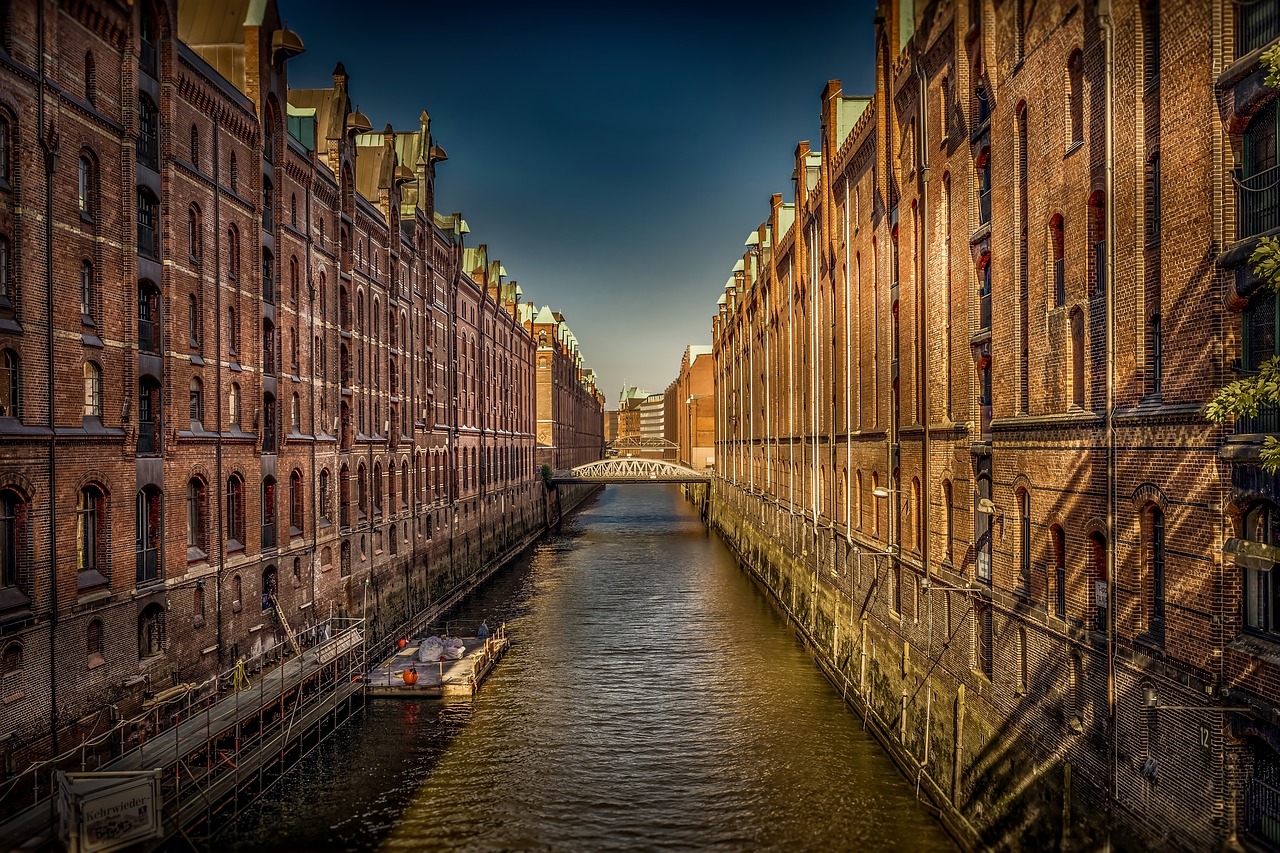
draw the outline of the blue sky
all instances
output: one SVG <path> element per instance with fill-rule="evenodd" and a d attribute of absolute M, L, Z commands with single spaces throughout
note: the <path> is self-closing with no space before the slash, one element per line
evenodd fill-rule
<path fill-rule="evenodd" d="M 437 171 L 437 208 L 461 212 L 471 228 L 468 245 L 484 242 L 530 300 L 563 311 L 612 409 L 624 382 L 660 391 L 675 377 L 685 345 L 710 342 L 710 317 L 747 234 L 766 216 L 771 192 L 789 198 L 795 143 L 819 137 L 819 96 L 827 79 L 842 79 L 845 94 L 865 94 L 872 88 L 872 0 L 818 1 L 803 4 L 660 2 L 642 3 L 366 3 L 367 15 L 349 2 L 278 0 L 285 22 L 302 37 L 308 52 L 290 62 L 290 85 L 302 88 L 329 85 L 336 61 L 346 64 L 353 99 L 376 127 L 415 128 L 422 108 L 431 114 L 433 137 L 450 155 Z"/>

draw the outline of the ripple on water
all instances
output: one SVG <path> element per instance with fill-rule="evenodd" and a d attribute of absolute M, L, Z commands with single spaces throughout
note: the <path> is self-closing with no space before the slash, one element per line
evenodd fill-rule
<path fill-rule="evenodd" d="M 716 538 L 708 534 L 673 487 L 610 488 L 528 558 L 463 606 L 458 621 L 483 618 L 506 620 L 516 643 L 471 707 L 372 703 L 362 721 L 340 732 L 282 784 L 277 802 L 256 806 L 224 840 L 235 850 L 297 849 L 366 851 L 473 850 L 954 850 L 954 846 L 914 799 L 911 790 Z"/>

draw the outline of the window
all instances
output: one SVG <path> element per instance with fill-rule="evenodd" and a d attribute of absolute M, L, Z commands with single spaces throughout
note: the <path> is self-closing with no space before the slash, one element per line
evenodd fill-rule
<path fill-rule="evenodd" d="M 243 550 L 245 538 L 244 524 L 245 520 L 244 485 L 243 480 L 237 475 L 232 475 L 228 480 L 226 494 L 226 528 L 227 550 Z"/>
<path fill-rule="evenodd" d="M 1150 376 L 1150 386 L 1152 394 L 1160 394 L 1162 390 L 1163 354 L 1163 347 L 1160 314 L 1152 315 L 1148 323 L 1149 338 L 1148 359 L 1148 369 Z"/>
<path fill-rule="evenodd" d="M 381 515 L 383 510 L 383 497 L 384 485 L 381 464 L 375 461 L 373 472 L 373 481 L 372 483 L 375 515 Z"/>
<path fill-rule="evenodd" d="M 138 187 L 138 253 L 156 260 L 160 260 L 160 203 L 147 187 Z"/>
<path fill-rule="evenodd" d="M 233 150 L 229 156 L 229 188 L 234 193 L 238 193 L 238 165 L 236 156 Z"/>
<path fill-rule="evenodd" d="M 357 476 L 357 487 L 358 491 L 357 500 L 357 515 L 358 519 L 363 520 L 367 518 L 368 502 L 368 487 L 366 467 L 362 464 L 358 467 Z"/>
<path fill-rule="evenodd" d="M 235 307 L 228 308 L 228 331 L 229 353 L 233 356 L 237 355 L 239 346 L 239 326 L 237 313 Z"/>
<path fill-rule="evenodd" d="M 84 396 L 83 417 L 88 418 L 101 418 L 102 412 L 102 385 L 101 368 L 95 363 L 91 361 L 86 361 L 83 368 Z"/>
<path fill-rule="evenodd" d="M 229 406 L 229 424 L 238 430 L 241 424 L 241 394 L 239 384 L 232 382 L 228 398 Z"/>
<path fill-rule="evenodd" d="M 1152 634 L 1162 640 L 1165 617 L 1165 523 L 1164 514 L 1160 507 L 1153 503 L 1146 508 L 1148 543 L 1147 555 L 1149 574 L 1149 626 Z"/>
<path fill-rule="evenodd" d="M 987 585 L 992 585 L 992 568 L 991 564 L 992 546 L 991 528 L 992 524 L 989 507 L 991 491 L 991 481 L 988 475 L 978 477 L 977 488 L 977 503 L 975 515 L 975 545 L 977 562 L 976 569 L 976 578 Z"/>
<path fill-rule="evenodd" d="M 993 678 L 994 649 L 993 618 L 991 604 L 985 601 L 974 601 L 974 630 L 975 668 L 989 680 Z"/>
<path fill-rule="evenodd" d="M 297 199 L 296 194 L 291 194 L 290 201 L 290 224 L 295 228 L 297 227 L 298 221 Z"/>
<path fill-rule="evenodd" d="M 83 218 L 92 219 L 96 211 L 96 186 L 94 165 L 92 159 L 86 152 L 79 157 L 77 175 L 77 196 L 78 210 Z"/>
<path fill-rule="evenodd" d="M 145 3 L 140 10 L 139 25 L 140 45 L 139 62 L 141 70 L 154 78 L 158 77 L 157 72 L 157 29 L 153 12 Z"/>
<path fill-rule="evenodd" d="M 1064 250 L 1065 246 L 1064 227 L 1064 217 L 1060 214 L 1055 214 L 1050 221 L 1050 239 L 1053 269 L 1054 301 L 1054 307 L 1062 307 L 1066 305 L 1065 265 Z"/>
<path fill-rule="evenodd" d="M 207 529 L 207 489 L 203 480 L 194 476 L 188 483 L 187 492 L 187 537 L 188 559 L 203 559 L 208 554 Z"/>
<path fill-rule="evenodd" d="M 228 277 L 233 279 L 239 277 L 241 252 L 238 230 L 234 225 L 228 229 L 227 241 L 228 257 Z"/>
<path fill-rule="evenodd" d="M 983 149 L 977 161 L 978 199 L 979 225 L 985 225 L 991 221 L 991 154 L 990 149 Z"/>
<path fill-rule="evenodd" d="M 14 149 L 12 135 L 12 124 L 7 116 L 0 114 L 0 182 L 6 190 L 13 181 L 12 158 Z"/>
<path fill-rule="evenodd" d="M 202 429 L 204 405 L 202 382 L 197 376 L 191 380 L 189 393 L 190 407 L 190 421 L 192 430 Z"/>
<path fill-rule="evenodd" d="M 263 300 L 270 304 L 274 304 L 276 300 L 274 273 L 274 259 L 272 253 L 265 248 L 262 253 L 262 271 L 261 275 L 262 295 Z"/>
<path fill-rule="evenodd" d="M 296 393 L 292 395 L 291 406 L 291 432 L 297 434 L 301 432 L 300 417 L 300 396 Z"/>
<path fill-rule="evenodd" d="M 1055 576 L 1055 615 L 1061 619 L 1066 619 L 1066 570 L 1065 533 L 1061 525 L 1053 525 L 1050 530 Z"/>
<path fill-rule="evenodd" d="M 1068 138 L 1068 149 L 1083 143 L 1083 125 L 1084 121 L 1083 92 L 1083 56 L 1080 50 L 1076 50 L 1071 55 L 1068 62 L 1067 76 L 1068 122 L 1067 132 Z"/>
<path fill-rule="evenodd" d="M 150 280 L 143 280 L 138 283 L 138 347 L 141 352 L 160 353 L 160 297 L 158 289 Z"/>
<path fill-rule="evenodd" d="M 138 409 L 138 432 L 136 449 L 137 455 L 158 455 L 161 451 L 161 415 L 160 384 L 153 378 L 148 376 L 139 380 Z"/>
<path fill-rule="evenodd" d="M 138 126 L 137 159 L 139 163 L 152 169 L 158 171 L 159 167 L 159 118 L 158 111 L 154 103 L 147 94 L 140 92 L 138 96 Z"/>
<path fill-rule="evenodd" d="M 262 572 L 261 583 L 261 596 L 260 605 L 262 612 L 271 609 L 276 600 L 278 593 L 278 572 L 276 566 L 269 566 Z"/>
<path fill-rule="evenodd" d="M 276 480 L 272 477 L 267 477 L 262 481 L 261 492 L 261 548 L 273 548 L 277 545 L 276 514 Z"/>
<path fill-rule="evenodd" d="M 953 563 L 954 555 L 954 513 L 952 501 L 952 486 L 950 481 L 944 481 L 942 492 L 945 532 L 946 539 L 945 544 L 944 561 L 949 564 Z"/>
<path fill-rule="evenodd" d="M 26 553 L 26 527 L 28 506 L 25 497 L 15 489 L 11 488 L 0 489 L 0 587 L 16 587 L 19 582 L 19 570 L 24 563 L 22 555 Z"/>
<path fill-rule="evenodd" d="M 202 219 L 198 206 L 192 205 L 188 212 L 188 235 L 189 257 L 192 262 L 197 265 L 201 262 L 203 251 Z"/>
<path fill-rule="evenodd" d="M 1025 594 L 1030 595 L 1031 585 L 1031 510 L 1029 492 L 1024 488 L 1019 488 L 1016 494 L 1019 517 L 1019 562 L 1021 591 Z"/>
<path fill-rule="evenodd" d="M 295 469 L 290 476 L 290 494 L 289 498 L 291 535 L 298 536 L 303 533 L 304 509 L 304 493 L 303 479 L 301 471 Z"/>
<path fill-rule="evenodd" d="M 138 638 L 139 658 L 143 659 L 163 653 L 165 642 L 165 630 L 164 609 L 160 604 L 154 603 L 147 606 L 138 617 Z"/>
<path fill-rule="evenodd" d="M 267 394 L 263 397 L 262 424 L 262 453 L 267 454 L 277 453 L 279 424 L 276 400 L 273 395 Z"/>
<path fill-rule="evenodd" d="M 318 502 L 317 511 L 322 523 L 326 524 L 330 521 L 329 517 L 330 497 L 330 474 L 328 469 L 322 469 L 319 476 L 318 491 Z"/>
<path fill-rule="evenodd" d="M 80 273 L 80 296 L 81 320 L 84 325 L 95 326 L 94 319 L 96 301 L 94 269 L 90 261 L 86 260 L 82 262 Z"/>
<path fill-rule="evenodd" d="M 197 295 L 193 293 L 188 295 L 189 344 L 190 348 L 198 348 L 202 341 L 202 325 L 201 321 L 202 311 L 197 299 Z"/>
<path fill-rule="evenodd" d="M 136 584 L 141 585 L 159 580 L 162 576 L 161 551 L 163 520 L 162 495 L 155 486 L 148 485 L 138 492 L 136 497 L 135 518 Z"/>
<path fill-rule="evenodd" d="M 269 231 L 274 230 L 274 188 L 270 179 L 264 176 L 262 190 L 262 227 Z"/>
<path fill-rule="evenodd" d="M 276 373 L 275 342 L 275 333 L 274 326 L 268 321 L 264 321 L 263 325 L 262 346 L 262 360 L 263 372 L 270 375 Z"/>
<path fill-rule="evenodd" d="M 77 508 L 78 521 L 77 528 L 77 566 L 79 573 L 92 571 L 105 574 L 110 564 L 105 558 L 106 508 L 106 496 L 104 491 L 96 485 L 88 485 L 80 490 Z"/>
<path fill-rule="evenodd" d="M 1154 152 L 1148 160 L 1146 173 L 1145 202 L 1145 235 L 1147 244 L 1159 243 L 1161 234 L 1161 190 L 1160 157 L 1159 152 Z"/>
<path fill-rule="evenodd" d="M 8 236 L 0 234 L 0 310 L 9 316 L 15 316 L 18 303 L 17 284 L 16 277 L 13 272 L 12 263 L 13 258 L 10 249 L 10 242 Z"/>
<path fill-rule="evenodd" d="M 343 529 L 347 529 L 350 525 L 349 511 L 350 497 L 350 479 L 349 470 L 346 465 L 343 465 L 339 472 L 338 484 L 339 488 L 339 519 L 340 525 Z"/>
<path fill-rule="evenodd" d="M 1092 252 L 1091 267 L 1093 274 L 1094 293 L 1101 293 L 1105 291 L 1107 280 L 1107 257 L 1105 200 L 1099 192 L 1091 197 L 1089 205 L 1089 219 L 1090 240 Z"/>
<path fill-rule="evenodd" d="M 1280 584 L 1273 579 L 1274 570 L 1268 565 L 1261 569 L 1245 565 L 1244 570 L 1244 626 L 1251 632 L 1274 635 L 1280 635 Z M 1273 504 L 1262 502 L 1251 506 L 1244 517 L 1242 536 L 1245 540 L 1275 547 L 1280 545 L 1280 510 Z"/>
<path fill-rule="evenodd" d="M 191 127 L 189 155 L 191 163 L 199 170 L 200 166 L 200 139 L 198 127 L 194 123 Z"/>
<path fill-rule="evenodd" d="M 299 263 L 296 256 L 291 256 L 290 263 L 290 297 L 294 304 L 298 302 L 300 291 L 300 278 Z"/>

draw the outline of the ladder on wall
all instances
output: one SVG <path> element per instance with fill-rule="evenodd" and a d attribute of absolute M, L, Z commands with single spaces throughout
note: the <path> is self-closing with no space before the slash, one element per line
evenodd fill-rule
<path fill-rule="evenodd" d="M 270 599 L 295 656 L 300 656 L 301 652 L 294 633 L 291 628 L 285 616 L 283 608 L 276 597 L 273 594 Z"/>

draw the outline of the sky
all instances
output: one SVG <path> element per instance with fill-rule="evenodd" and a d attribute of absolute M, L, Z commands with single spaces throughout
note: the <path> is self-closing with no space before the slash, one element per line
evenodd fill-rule
<path fill-rule="evenodd" d="M 846 95 L 868 94 L 873 84 L 872 23 L 875 0 L 813 0 L 797 8 L 785 3 L 737 2 L 491 2 L 451 3 L 278 0 L 282 17 L 308 49 L 288 64 L 291 87 L 329 87 L 334 65 L 341 59 L 350 75 L 349 92 L 375 128 L 417 129 L 421 109 L 429 111 L 433 139 L 450 157 L 437 167 L 437 210 L 462 213 L 471 230 L 467 245 L 485 243 L 529 300 L 562 311 L 611 409 L 625 383 L 660 392 L 676 377 L 685 346 L 711 343 L 711 317 L 747 235 L 765 219 L 772 192 L 790 201 L 795 144 L 807 138 L 819 147 L 821 91 L 827 80 L 840 79 Z"/>

